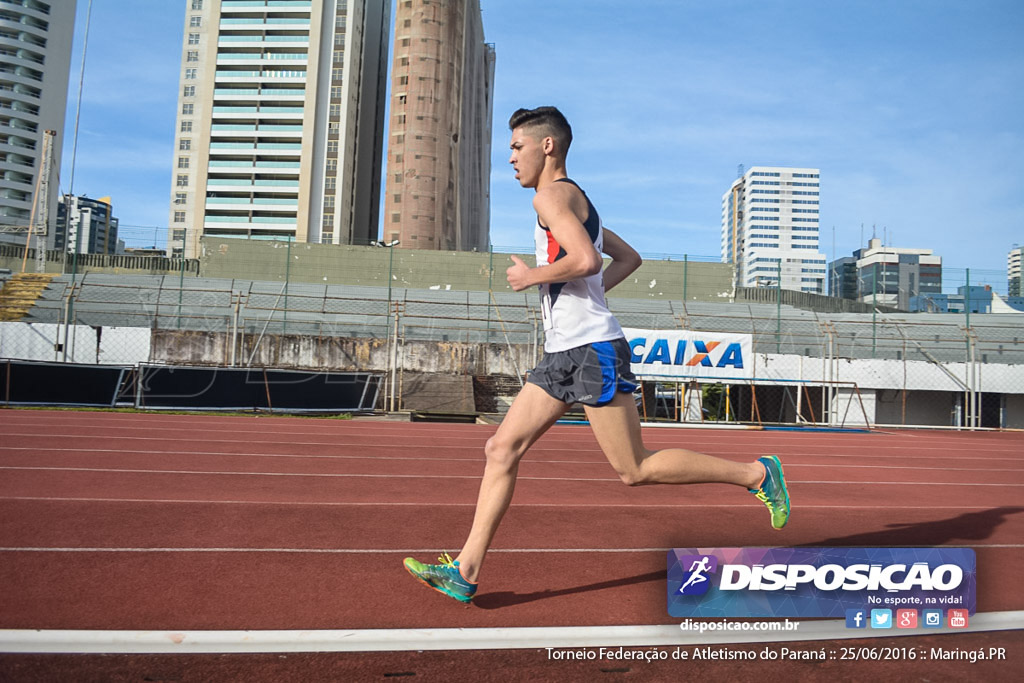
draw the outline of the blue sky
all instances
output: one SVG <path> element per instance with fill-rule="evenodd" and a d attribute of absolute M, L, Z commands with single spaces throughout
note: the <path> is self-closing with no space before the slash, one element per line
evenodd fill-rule
<path fill-rule="evenodd" d="M 821 249 L 828 258 L 848 255 L 875 231 L 895 246 L 931 248 L 942 257 L 950 279 L 970 267 L 972 283 L 987 282 L 1005 292 L 1006 251 L 1024 242 L 1024 51 L 1017 46 L 1024 31 L 1024 4 L 1016 0 L 932 1 L 676 0 L 481 0 L 486 38 L 497 51 L 492 177 L 492 242 L 498 246 L 529 246 L 532 236 L 531 196 L 515 182 L 507 162 L 507 117 L 516 107 L 554 104 L 566 113 L 576 133 L 568 171 L 585 187 L 608 225 L 646 254 L 685 254 L 718 257 L 721 199 L 741 164 L 821 168 Z M 93 0 L 73 191 L 94 196 L 111 195 L 130 245 L 164 243 L 171 190 L 174 126 L 185 8 L 184 0 Z M 86 0 L 79 0 L 61 186 L 67 192 Z"/>

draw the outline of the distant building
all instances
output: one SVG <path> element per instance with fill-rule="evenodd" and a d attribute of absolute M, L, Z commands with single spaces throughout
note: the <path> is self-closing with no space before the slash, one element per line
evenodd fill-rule
<path fill-rule="evenodd" d="M 1024 261 L 1024 247 L 1014 247 L 1008 254 L 1007 262 L 1008 294 L 1009 297 L 1019 297 L 1024 296 L 1024 290 L 1022 290 L 1022 261 Z"/>
<path fill-rule="evenodd" d="M 1024 297 L 1009 297 L 1005 300 L 993 291 L 990 285 L 980 286 L 959 286 L 956 294 L 933 293 L 911 297 L 909 311 L 914 312 L 945 313 L 963 314 L 968 310 L 972 313 L 984 314 L 991 313 L 1009 313 L 1024 312 Z"/>
<path fill-rule="evenodd" d="M 167 252 L 163 249 L 155 247 L 128 247 L 123 250 L 125 255 L 144 257 L 167 257 Z"/>
<path fill-rule="evenodd" d="M 854 300 L 858 300 L 858 283 L 856 263 L 857 259 L 853 257 L 843 257 L 833 261 L 829 265 L 829 281 L 828 294 L 833 297 Z"/>
<path fill-rule="evenodd" d="M 835 260 L 830 266 L 830 273 L 841 273 L 842 280 L 838 289 L 830 289 L 834 296 L 905 310 L 911 310 L 912 297 L 936 295 L 942 293 L 942 260 L 929 249 L 900 248 L 882 245 L 880 239 L 872 238 L 867 248 L 856 250 L 853 256 Z M 850 285 L 851 270 L 856 283 L 854 287 Z"/>
<path fill-rule="evenodd" d="M 255 239 L 291 239 L 309 243 L 366 244 L 378 234 L 391 0 L 184 0 L 184 21 L 168 240 L 171 255 L 196 256 L 201 235 Z"/>
<path fill-rule="evenodd" d="M 43 135 L 46 130 L 54 130 L 52 175 L 49 179 L 48 206 L 48 233 L 52 235 L 56 223 L 59 189 L 57 181 L 65 130 L 64 126 L 76 1 L 46 2 L 39 0 L 3 0 L 0 4 L 0 238 L 24 244 L 25 235 L 8 234 L 10 230 L 27 229 L 30 222 L 43 146 Z"/>
<path fill-rule="evenodd" d="M 118 253 L 118 219 L 113 217 L 110 197 L 95 199 L 84 197 L 61 196 L 58 209 L 56 230 L 52 235 L 51 248 L 70 253 L 86 253 L 113 254 Z"/>
<path fill-rule="evenodd" d="M 495 49 L 485 41 L 479 0 L 397 1 L 396 11 L 384 218 L 381 233 L 385 242 L 399 241 L 401 249 L 487 251 L 489 244 L 490 202 L 490 162 L 494 85 Z"/>
<path fill-rule="evenodd" d="M 734 263 L 736 287 L 777 287 L 781 276 L 781 289 L 825 294 L 826 258 L 819 250 L 819 170 L 810 168 L 753 167 L 735 181 L 722 198 L 721 261 Z"/>

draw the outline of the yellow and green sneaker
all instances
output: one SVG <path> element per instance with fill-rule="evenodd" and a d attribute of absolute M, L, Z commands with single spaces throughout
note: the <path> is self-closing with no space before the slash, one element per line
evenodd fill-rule
<path fill-rule="evenodd" d="M 407 571 L 419 581 L 431 588 L 463 603 L 469 603 L 475 594 L 478 584 L 470 582 L 463 577 L 460 570 L 458 561 L 455 561 L 445 552 L 439 559 L 440 564 L 424 564 L 413 558 L 405 558 L 404 565 Z"/>
<path fill-rule="evenodd" d="M 771 514 L 771 523 L 773 528 L 778 530 L 783 528 L 787 523 L 790 512 L 790 500 L 781 462 L 777 456 L 772 455 L 762 457 L 757 460 L 765 467 L 765 476 L 757 489 L 747 489 L 764 503 Z"/>

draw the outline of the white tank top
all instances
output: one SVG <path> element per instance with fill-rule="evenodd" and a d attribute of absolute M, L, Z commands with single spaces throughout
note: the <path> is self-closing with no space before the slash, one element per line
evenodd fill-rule
<path fill-rule="evenodd" d="M 600 272 L 593 275 L 563 283 L 539 284 L 545 339 L 544 351 L 549 352 L 558 352 L 592 343 L 617 339 L 624 336 L 621 326 L 607 307 L 602 276 Z M 565 256 L 566 252 L 558 243 L 547 227 L 543 226 L 538 218 L 535 229 L 536 258 L 538 267 L 551 264 Z M 603 229 L 600 218 L 593 205 L 587 197 L 588 215 L 584 227 L 596 249 L 601 253 L 603 246 Z M 566 178 L 559 181 L 569 182 L 578 187 L 573 181 Z"/>

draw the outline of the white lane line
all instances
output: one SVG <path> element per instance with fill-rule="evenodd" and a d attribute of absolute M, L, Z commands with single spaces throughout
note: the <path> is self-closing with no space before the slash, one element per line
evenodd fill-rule
<path fill-rule="evenodd" d="M 0 501 L 131 503 L 243 505 L 317 506 L 340 507 L 475 507 L 477 502 L 444 502 L 418 501 L 414 502 L 304 501 L 182 499 L 82 497 L 26 496 L 0 496 Z M 739 509 L 737 504 L 685 503 L 513 503 L 511 507 L 598 508 L 714 508 Z M 802 505 L 799 509 L 888 510 L 991 510 L 993 505 L 970 505 L 880 506 L 876 504 L 860 505 Z"/>
<path fill-rule="evenodd" d="M 444 446 L 445 450 L 469 450 L 475 453 L 473 457 L 397 456 L 379 455 L 265 453 L 211 451 L 134 449 L 61 447 L 19 446 L 0 446 L 0 453 L 22 451 L 37 453 L 51 452 L 76 454 L 80 453 L 121 454 L 188 455 L 202 455 L 248 457 L 275 457 L 345 459 L 441 461 L 483 462 L 483 446 Z M 953 459 L 967 463 L 996 460 L 1020 463 L 1020 457 L 1000 457 L 983 455 L 967 458 L 958 453 L 950 453 L 946 455 L 939 454 L 919 455 L 900 455 L 901 461 L 926 460 L 930 462 Z M 796 458 L 827 458 L 892 460 L 894 456 L 853 453 L 839 453 L 832 451 L 827 453 L 781 453 L 783 457 L 789 458 L 785 464 L 789 466 L 790 460 Z M 523 462 L 576 464 L 585 463 L 607 463 L 598 447 L 582 448 L 575 444 L 571 449 L 578 453 L 595 453 L 602 457 L 591 460 L 543 460 L 529 458 Z M 394 450 L 394 446 L 384 446 L 380 444 L 363 444 L 331 443 L 332 447 L 351 447 L 363 450 L 381 447 L 386 452 Z M 888 467 L 881 465 L 839 465 L 802 463 L 795 466 L 842 467 Z M 529 453 L 542 451 L 563 452 L 571 448 L 540 448 L 533 446 Z M 717 452 L 712 454 L 722 457 L 737 456 L 734 452 Z M 936 469 L 932 466 L 918 469 Z M 689 448 L 696 445 L 688 442 Z M 954 468 L 941 467 L 945 470 Z M 674 447 L 670 444 L 665 447 Z"/>
<path fill-rule="evenodd" d="M 483 456 L 463 458 L 454 457 L 408 456 L 325 454 L 248 453 L 205 451 L 171 451 L 149 450 L 32 448 L 28 447 L 0 447 L 0 453 L 7 451 L 25 451 L 37 456 L 47 452 L 59 455 L 85 456 L 90 454 L 142 456 L 148 455 L 199 456 L 221 456 L 231 458 L 267 458 L 333 460 L 401 461 L 435 462 L 483 463 Z M 933 471 L 936 466 L 888 465 L 830 463 L 805 463 L 788 461 L 784 464 L 787 469 L 801 467 L 860 469 L 899 469 Z M 537 464 L 541 465 L 562 464 L 571 465 L 608 466 L 607 458 L 601 457 L 591 460 L 549 460 L 527 459 L 522 462 L 527 465 Z M 1011 472 L 1024 473 L 1024 467 L 1010 468 L 948 467 L 942 466 L 942 471 L 987 472 Z M 802 454 L 794 457 L 865 457 L 861 456 L 838 456 L 834 454 Z M 1020 462 L 1020 458 L 976 458 L 975 461 L 986 459 Z M 934 457 L 919 457 L 915 459 L 934 461 Z M 891 459 L 891 456 L 868 456 L 873 457 Z"/>
<path fill-rule="evenodd" d="M 439 552 L 437 548 L 378 549 L 370 548 L 277 548 L 215 547 L 0 547 L 0 552 L 17 553 L 251 553 L 369 555 L 396 554 L 430 554 Z M 632 553 L 667 553 L 673 549 L 667 548 L 492 548 L 487 552 L 502 554 L 527 554 L 548 553 L 552 554 L 573 553 L 604 553 L 609 554 Z M 960 548 L 1018 549 L 1024 548 L 1024 544 L 965 544 L 954 546 Z M 899 547 L 916 548 L 936 548 L 934 545 L 917 546 L 913 545 L 905 545 Z"/>
<path fill-rule="evenodd" d="M 855 639 L 948 634 L 950 629 L 925 629 L 875 630 L 847 629 L 843 620 L 801 621 L 795 631 L 684 631 L 677 625 L 401 629 L 217 631 L 39 630 L 20 629 L 0 630 L 0 653 L 198 654 L 203 653 L 366 652 L 437 650 L 476 650 L 716 645 L 731 644 Z M 985 632 L 1024 629 L 1024 611 L 976 613 L 970 618 L 968 627 L 955 632 Z"/>
<path fill-rule="evenodd" d="M 304 473 L 225 471 L 139 469 L 38 466 L 0 466 L 0 470 L 17 471 L 50 471 L 182 475 L 223 476 L 249 476 L 327 478 L 459 479 L 480 480 L 480 474 L 464 475 L 408 474 L 397 473 L 387 474 L 359 473 Z M 789 479 L 790 484 L 856 485 L 941 486 L 980 486 L 1003 487 L 1024 487 L 1024 483 L 928 482 L 880 481 L 804 480 Z M 620 482 L 620 478 L 606 477 L 551 477 L 519 476 L 517 480 L 550 481 Z"/>
<path fill-rule="evenodd" d="M 339 441 L 331 434 L 322 435 L 324 440 L 310 441 L 278 440 L 258 440 L 264 444 L 287 444 L 295 446 L 379 448 L 392 449 L 397 446 L 416 447 L 423 445 L 422 436 L 437 436 L 430 434 L 417 435 L 381 433 L 380 438 L 391 443 L 374 443 Z M 152 441 L 193 443 L 199 439 L 192 437 L 61 434 L 50 433 L 45 436 L 46 440 L 71 439 L 80 442 L 85 439 L 100 439 L 104 441 Z M 564 451 L 568 449 L 580 450 L 580 440 L 544 439 L 531 447 L 531 451 Z M 446 436 L 444 447 L 452 449 L 470 449 L 482 451 L 485 439 L 481 437 Z M 649 445 L 668 447 L 685 445 L 692 448 L 705 445 L 722 446 L 723 440 L 696 441 L 690 440 L 681 445 L 677 440 L 663 442 L 649 439 Z M 926 457 L 957 457 L 965 460 L 962 450 L 973 443 L 951 444 L 947 441 L 942 441 L 942 448 L 934 447 L 939 453 L 952 451 L 949 456 L 934 455 L 930 454 Z M 906 444 L 870 444 L 871 451 L 889 450 L 904 451 L 910 447 Z M 1018 453 L 1018 448 L 995 448 L 985 445 L 984 452 L 989 453 Z M 41 438 L 36 433 L 1 433 L 5 437 L 27 437 L 37 441 Z M 238 439 L 201 438 L 204 443 L 239 443 Z M 582 444 L 586 450 L 600 451 L 596 442 L 588 440 Z M 787 443 L 770 442 L 770 450 L 785 450 Z M 254 436 L 265 436 L 260 432 L 244 432 L 247 441 Z M 792 443 L 793 448 L 808 448 L 807 443 Z M 412 439 L 414 443 L 396 442 L 395 439 Z M 460 444 L 450 444 L 451 441 L 471 442 Z M 859 457 L 857 453 L 850 453 L 847 457 Z M 225 433 L 215 429 L 219 435 Z M 322 436 L 311 433 L 311 437 Z M 287 432 L 281 436 L 290 436 Z"/>
<path fill-rule="evenodd" d="M 9 420 L 4 427 L 34 429 L 41 427 L 66 428 L 70 426 L 86 426 L 90 429 L 136 431 L 162 429 L 179 431 L 184 428 L 197 432 L 236 433 L 291 436 L 334 436 L 339 434 L 380 437 L 415 437 L 437 434 L 439 430 L 414 426 L 408 423 L 395 423 L 400 429 L 386 429 L 377 424 L 351 422 L 316 425 L 323 429 L 306 429 L 306 425 L 290 425 L 293 429 L 280 429 L 281 424 L 273 425 L 274 429 L 257 429 L 267 423 L 253 425 L 250 418 L 239 418 L 227 428 L 212 426 L 209 420 L 189 420 L 185 415 L 180 419 L 157 420 L 151 418 L 141 422 L 135 418 L 120 420 L 105 419 L 99 422 L 90 416 L 84 419 L 45 422 L 32 420 Z M 943 432 L 897 431 L 876 429 L 865 433 L 862 427 L 851 427 L 858 431 L 844 432 L 828 432 L 827 437 L 849 440 L 873 436 L 889 441 L 908 442 L 900 445 L 881 445 L 880 448 L 900 448 L 938 444 L 948 448 L 951 441 L 975 443 L 981 435 L 948 430 Z M 822 433 L 764 430 L 753 428 L 749 425 L 719 424 L 690 425 L 682 424 L 643 423 L 653 436 L 673 438 L 670 433 L 680 427 L 711 432 L 730 431 L 728 438 L 756 439 L 760 442 L 769 437 L 774 443 L 803 443 L 808 436 L 819 437 Z M 580 427 L 559 425 L 550 433 L 555 441 Z M 495 429 L 498 425 L 458 425 L 486 433 Z M 714 436 L 700 434 L 710 443 L 724 436 L 718 433 Z M 1000 441 L 1014 441 L 1013 434 L 1000 433 Z M 448 438 L 463 439 L 478 439 L 476 435 L 456 435 Z M 28 436 L 34 434 L 12 433 L 12 435 Z M 250 425 L 240 424 L 242 420 L 250 421 Z"/>

